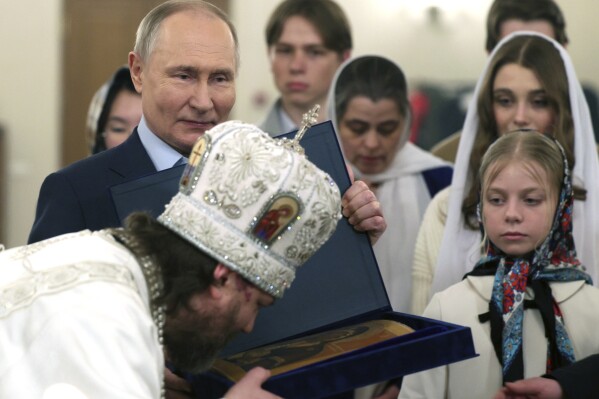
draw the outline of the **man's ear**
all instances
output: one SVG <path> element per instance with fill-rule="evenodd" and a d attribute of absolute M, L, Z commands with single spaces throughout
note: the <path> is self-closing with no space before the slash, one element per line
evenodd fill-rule
<path fill-rule="evenodd" d="M 143 63 L 139 55 L 132 51 L 128 56 L 128 63 L 133 84 L 134 84 L 136 90 L 140 95 L 142 92 L 142 81 Z"/>
<path fill-rule="evenodd" d="M 223 289 L 225 285 L 231 278 L 234 272 L 227 267 L 221 263 L 218 263 L 214 270 L 213 274 L 214 280 L 209 288 L 211 295 L 215 298 L 221 297 L 225 291 Z"/>
<path fill-rule="evenodd" d="M 345 50 L 342 55 L 342 61 L 344 61 L 350 58 L 351 56 L 351 50 Z"/>
<path fill-rule="evenodd" d="M 273 64 L 275 52 L 275 48 L 274 45 L 270 45 L 272 46 L 267 47 L 267 58 L 269 62 L 269 67 L 272 74 L 273 71 Z"/>

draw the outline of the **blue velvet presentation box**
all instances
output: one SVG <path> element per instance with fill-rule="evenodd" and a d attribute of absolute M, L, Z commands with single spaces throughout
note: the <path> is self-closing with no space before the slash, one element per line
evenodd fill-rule
<path fill-rule="evenodd" d="M 476 356 L 470 328 L 392 311 L 368 236 L 353 229 L 346 219 L 342 219 L 330 240 L 297 271 L 296 279 L 283 298 L 270 307 L 260 310 L 252 333 L 239 335 L 222 352 L 223 357 L 262 346 L 375 319 L 395 320 L 412 328 L 414 332 L 272 377 L 264 383 L 263 388 L 285 398 L 325 398 L 363 386 L 393 379 L 412 373 L 471 358 Z M 112 193 L 116 208 L 123 219 L 130 211 L 144 209 L 158 216 L 178 186 L 178 179 L 183 169 L 179 167 L 114 187 Z M 308 158 L 332 177 L 343 193 L 349 186 L 350 181 L 340 148 L 331 122 L 324 122 L 310 128 L 301 141 Z M 211 372 L 190 377 L 198 398 L 220 398 L 233 383 Z M 159 205 L 144 205 L 150 196 Z M 293 138 L 295 132 L 283 136 Z"/>

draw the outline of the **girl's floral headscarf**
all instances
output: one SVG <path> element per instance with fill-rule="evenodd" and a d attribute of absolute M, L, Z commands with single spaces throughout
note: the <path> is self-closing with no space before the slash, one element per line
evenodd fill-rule
<path fill-rule="evenodd" d="M 487 254 L 476 265 L 470 276 L 495 275 L 492 294 L 488 313 L 479 316 L 481 323 L 490 320 L 491 326 L 491 337 L 497 357 L 502 365 L 503 381 L 508 382 L 524 378 L 522 347 L 524 309 L 529 308 L 538 308 L 541 314 L 548 342 L 547 361 L 547 372 L 571 363 L 575 360 L 572 345 L 564 325 L 560 309 L 552 294 L 549 282 L 557 281 L 585 280 L 588 284 L 592 284 L 591 278 L 585 271 L 577 257 L 572 234 L 572 212 L 573 206 L 572 183 L 564 150 L 559 143 L 555 141 L 562 154 L 564 176 L 558 204 L 550 233 L 543 242 L 530 256 L 521 258 L 509 257 L 487 239 Z M 526 287 L 533 288 L 534 300 L 524 300 Z"/>

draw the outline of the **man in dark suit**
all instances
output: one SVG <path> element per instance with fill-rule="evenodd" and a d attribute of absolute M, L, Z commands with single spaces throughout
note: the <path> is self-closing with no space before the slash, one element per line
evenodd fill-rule
<path fill-rule="evenodd" d="M 238 62 L 238 41 L 233 25 L 222 11 L 207 2 L 174 1 L 158 7 L 143 19 L 138 29 L 134 50 L 129 55 L 129 67 L 135 87 L 142 97 L 143 116 L 139 125 L 127 141 L 118 147 L 75 163 L 48 176 L 40 189 L 35 220 L 28 241 L 31 243 L 62 234 L 87 229 L 94 230 L 121 225 L 110 192 L 110 187 L 122 183 L 169 168 L 186 158 L 197 138 L 217 124 L 227 120 L 235 101 L 235 78 Z"/>
<path fill-rule="evenodd" d="M 138 29 L 134 49 L 129 55 L 129 67 L 135 88 L 142 96 L 142 119 L 130 137 L 121 145 L 75 163 L 48 176 L 41 187 L 34 224 L 29 239 L 31 243 L 62 234 L 86 229 L 95 230 L 121 225 L 110 191 L 111 187 L 172 167 L 189 154 L 198 138 L 208 130 L 227 119 L 235 101 L 235 78 L 238 64 L 238 41 L 234 27 L 223 12 L 209 3 L 198 0 L 169 0 L 152 10 L 142 21 Z M 377 199 L 363 182 L 358 181 L 347 190 L 342 199 L 343 213 L 356 230 L 368 232 L 373 244 L 385 230 L 386 225 Z M 177 391 L 189 391 L 189 384 L 165 370 L 167 397 Z M 251 381 L 251 386 L 259 386 L 267 375 Z M 249 397 L 247 385 L 241 393 Z M 179 397 L 186 397 L 185 392 L 178 392 Z"/>

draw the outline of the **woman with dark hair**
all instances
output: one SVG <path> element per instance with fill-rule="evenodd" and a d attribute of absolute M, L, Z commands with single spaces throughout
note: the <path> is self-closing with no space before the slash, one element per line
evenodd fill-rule
<path fill-rule="evenodd" d="M 503 39 L 493 51 L 477 85 L 462 132 L 450 189 L 442 191 L 434 198 L 426 212 L 417 240 L 412 276 L 413 280 L 412 311 L 420 315 L 433 294 L 461 280 L 463 275 L 471 270 L 481 255 L 481 236 L 476 210 L 480 188 L 476 175 L 487 148 L 499 137 L 519 129 L 535 130 L 554 137 L 564 148 L 573 175 L 574 191 L 574 212 L 573 233 L 579 256 L 594 281 L 599 279 L 596 250 L 599 246 L 599 172 L 599 164 L 589 110 L 569 56 L 560 44 L 546 36 L 532 32 L 516 32 Z"/>
<path fill-rule="evenodd" d="M 329 114 L 335 126 L 345 158 L 352 166 L 357 179 L 363 179 L 377 195 L 388 224 L 387 231 L 373 248 L 393 310 L 404 311 L 410 310 L 410 275 L 416 237 L 414 233 L 418 228 L 425 210 L 431 198 L 450 183 L 452 170 L 449 164 L 408 142 L 411 116 L 406 79 L 401 69 L 393 62 L 381 56 L 364 56 L 348 60 L 338 70 L 329 93 Z"/>
<path fill-rule="evenodd" d="M 125 141 L 139 122 L 142 116 L 141 97 L 136 91 L 127 66 L 123 66 L 118 69 L 109 81 L 104 84 L 95 94 L 90 104 L 87 121 L 87 139 L 91 155 L 118 145 Z"/>

